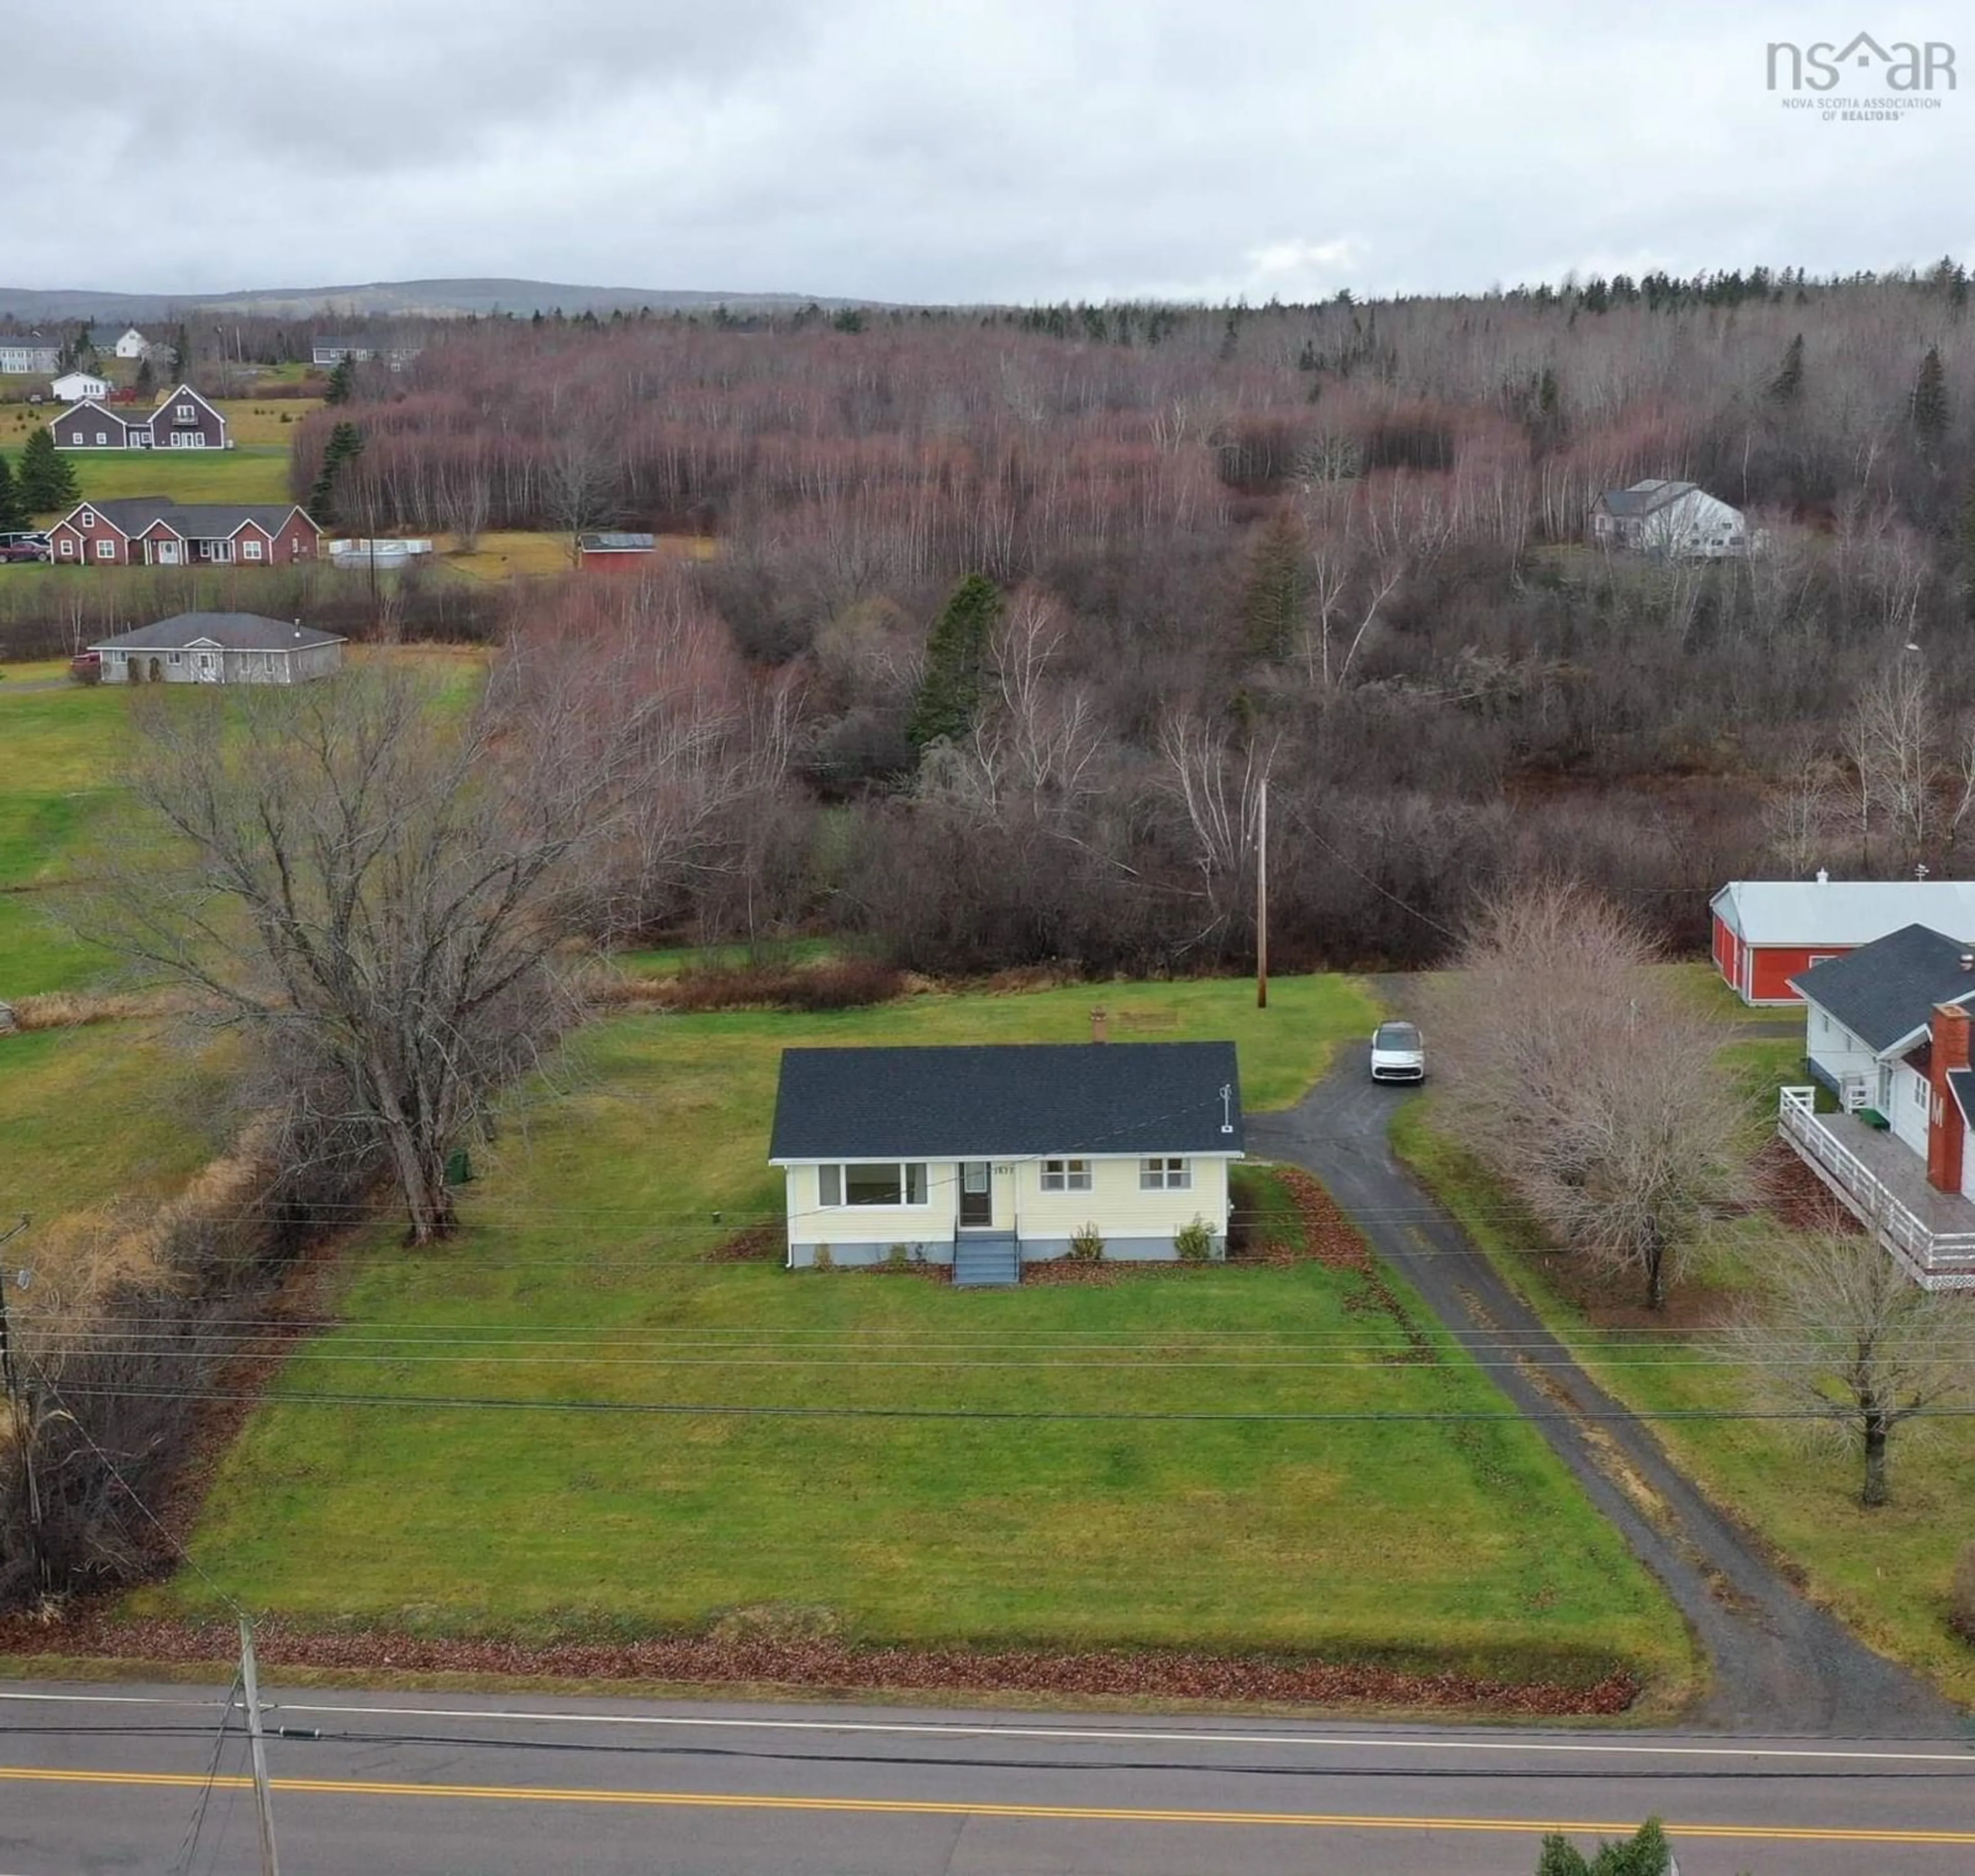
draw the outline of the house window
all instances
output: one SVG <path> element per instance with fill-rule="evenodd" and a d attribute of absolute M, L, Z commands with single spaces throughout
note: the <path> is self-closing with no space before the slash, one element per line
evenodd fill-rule
<path fill-rule="evenodd" d="M 116 557 L 116 547 L 114 541 L 107 539 L 101 539 L 96 541 L 96 556 L 99 560 L 113 561 Z"/>
<path fill-rule="evenodd" d="M 855 1162 L 818 1167 L 820 1202 L 823 1207 L 847 1206 L 899 1207 L 924 1205 L 927 1201 L 927 1165 L 923 1162 Z"/>
<path fill-rule="evenodd" d="M 97 446 L 106 446 L 108 441 L 107 432 L 99 431 L 95 435 L 95 441 Z M 79 435 L 77 439 L 81 440 Z"/>
<path fill-rule="evenodd" d="M 1191 1183 L 1190 1162 L 1184 1158 L 1155 1157 L 1140 1160 L 1139 1184 L 1141 1191 L 1179 1191 L 1190 1189 Z"/>
<path fill-rule="evenodd" d="M 77 517 L 78 524 L 86 529 L 94 525 L 94 519 L 93 511 L 85 507 Z"/>
<path fill-rule="evenodd" d="M 59 551 L 62 557 L 72 557 L 74 552 L 74 543 L 72 538 L 64 536 L 60 541 Z"/>
<path fill-rule="evenodd" d="M 1913 1093 L 1915 1103 L 1924 1107 L 1927 1101 L 1929 1086 L 1927 1080 L 1916 1075 L 1913 1085 Z"/>
<path fill-rule="evenodd" d="M 70 441 L 74 446 L 83 446 L 85 442 L 85 433 L 79 429 L 71 433 Z"/>
<path fill-rule="evenodd" d="M 1083 1158 L 1045 1160 L 1043 1164 L 1040 1188 L 1045 1191 L 1087 1191 L 1092 1190 L 1092 1175 L 1089 1160 Z"/>
<path fill-rule="evenodd" d="M 189 422 L 195 420 L 194 406 L 188 402 L 182 402 L 176 406 L 176 420 L 182 422 Z"/>
<path fill-rule="evenodd" d="M 260 561 L 263 557 L 263 545 L 259 540 L 249 538 L 242 543 L 242 558 L 247 561 Z"/>
<path fill-rule="evenodd" d="M 177 651 L 172 651 L 169 655 L 169 662 L 174 666 L 181 665 L 182 654 Z"/>

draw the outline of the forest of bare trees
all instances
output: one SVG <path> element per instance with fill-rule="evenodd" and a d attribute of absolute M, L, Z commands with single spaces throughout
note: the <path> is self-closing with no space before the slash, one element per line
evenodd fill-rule
<path fill-rule="evenodd" d="M 1066 957 L 1096 967 L 1182 968 L 1238 961 L 1251 946 L 1252 799 L 1267 772 L 1275 807 L 1272 890 L 1281 962 L 1420 963 L 1439 957 L 1493 882 L 1538 863 L 1593 882 L 1676 947 L 1700 941 L 1707 893 L 1736 874 L 1959 870 L 1967 859 L 1975 688 L 1958 648 L 1975 615 L 1975 345 L 1965 273 L 1949 262 L 1918 275 L 1821 283 L 1789 273 L 1603 281 L 1461 299 L 1225 309 L 1135 307 L 464 323 L 435 329 L 408 371 L 366 367 L 353 400 L 298 425 L 293 488 L 308 493 L 334 423 L 357 425 L 363 446 L 340 471 L 337 505 L 376 529 L 633 527 L 711 537 L 711 556 L 595 595 L 573 580 L 518 593 L 513 633 L 589 660 L 630 635 L 680 639 L 675 664 L 718 673 L 708 732 L 685 753 L 744 774 L 745 816 L 709 817 L 710 857 L 617 899 L 599 922 L 721 936 L 819 927 L 869 935 L 913 965 L 969 968 Z M 1649 475 L 1690 478 L 1749 512 L 1764 547 L 1745 560 L 1676 564 L 1604 554 L 1582 544 L 1596 494 Z M 913 735 L 928 684 L 951 688 L 935 623 L 969 576 L 992 583 L 999 617 L 970 653 L 963 710 L 936 738 Z"/>

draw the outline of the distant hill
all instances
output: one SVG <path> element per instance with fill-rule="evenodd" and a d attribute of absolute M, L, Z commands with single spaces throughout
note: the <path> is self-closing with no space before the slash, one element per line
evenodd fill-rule
<path fill-rule="evenodd" d="M 211 294 L 165 294 L 82 289 L 41 290 L 0 287 L 0 317 L 25 323 L 81 318 L 127 321 L 154 320 L 197 312 L 226 312 L 283 318 L 350 316 L 449 317 L 507 312 L 524 316 L 560 309 L 565 313 L 709 309 L 722 304 L 736 311 L 768 311 L 814 304 L 829 308 L 872 303 L 791 293 L 744 293 L 593 286 L 504 278 L 463 278 L 248 290 Z"/>

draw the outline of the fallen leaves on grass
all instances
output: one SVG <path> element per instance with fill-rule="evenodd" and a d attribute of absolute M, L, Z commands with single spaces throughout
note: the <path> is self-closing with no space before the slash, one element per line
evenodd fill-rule
<path fill-rule="evenodd" d="M 996 1693 L 1116 1699 L 1475 1710 L 1537 1718 L 1622 1713 L 1641 1690 L 1634 1675 L 1615 1667 L 1582 1684 L 1409 1672 L 1374 1664 L 1162 1651 L 1073 1651 L 856 1645 L 794 1622 L 783 1633 L 763 1635 L 752 1623 L 732 1631 L 609 1643 L 546 1643 L 419 1637 L 381 1630 L 310 1633 L 271 1620 L 256 1628 L 256 1649 L 264 1671 L 283 1668 L 674 1683 L 776 1684 L 813 1689 Z M 120 1620 L 90 1610 L 51 1625 L 18 1618 L 0 1625 L 0 1652 L 179 1663 L 228 1661 L 238 1649 L 232 1627 L 159 1620 Z"/>

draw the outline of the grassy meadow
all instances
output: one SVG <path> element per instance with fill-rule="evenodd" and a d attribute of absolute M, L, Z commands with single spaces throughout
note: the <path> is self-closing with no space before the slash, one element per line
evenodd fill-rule
<path fill-rule="evenodd" d="M 875 1010 L 822 1015 L 622 1016 L 584 1032 L 544 1079 L 514 1099 L 465 1198 L 465 1235 L 437 1252 L 409 1253 L 382 1227 L 350 1256 L 337 1327 L 297 1353 L 224 1464 L 192 1545 L 202 1571 L 235 1595 L 302 1622 L 561 1638 L 695 1627 L 733 1610 L 791 1610 L 857 1639 L 1259 1648 L 1520 1674 L 1593 1674 L 1622 1660 L 1665 1686 L 1687 1672 L 1684 1633 L 1651 1585 L 1529 1428 L 1511 1423 L 1156 1419 L 1157 1414 L 1499 1412 L 1500 1397 L 1409 1297 L 1319 1264 L 1231 1266 L 978 1294 L 904 1273 L 803 1273 L 708 1255 L 742 1227 L 774 1228 L 780 1181 L 764 1159 L 779 1050 L 803 1043 L 1080 1040 L 1101 1000 L 1120 1036 L 1234 1037 L 1250 1106 L 1288 1102 L 1375 1014 L 1367 992 L 1349 979 L 1280 979 L 1265 1014 L 1243 983 L 1116 985 L 1012 994 L 927 994 Z M 420 1405 L 416 1395 L 787 1409 L 784 1414 L 559 1412 Z M 191 1572 L 133 1599 L 138 1608 L 205 1612 L 212 1591 Z M 957 1418 L 810 1418 L 810 1410 L 927 1408 Z M 337 1391 L 381 1397 L 377 1406 L 321 1405 L 302 1398 Z M 1264 1180 L 1248 1176 L 1245 1202 L 1280 1212 Z"/>
<path fill-rule="evenodd" d="M 1858 1504 L 1859 1457 L 1789 1424 L 1762 1421 L 1661 1421 L 1655 1434 L 1684 1470 L 1799 1570 L 1809 1594 L 1832 1608 L 1870 1644 L 1924 1673 L 1953 1698 L 1975 1708 L 1975 1653 L 1947 1628 L 1947 1598 L 1956 1557 L 1975 1535 L 1975 1421 L 1962 1418 L 1908 1428 L 1893 1442 L 1893 1503 L 1871 1511 Z M 1438 1124 L 1433 1096 L 1401 1110 L 1394 1142 L 1591 1372 L 1616 1397 L 1641 1413 L 1743 1408 L 1750 1402 L 1744 1376 L 1720 1360 L 1709 1332 L 1746 1297 L 1760 1294 L 1764 1242 L 1781 1227 L 1762 1214 L 1720 1229 L 1675 1294 L 1673 1326 L 1639 1326 L 1638 1311 L 1607 1308 L 1503 1188 Z M 1783 1040 L 1730 1045 L 1723 1066 L 1773 1106 L 1775 1086 L 1801 1077 L 1801 1044 Z"/>

